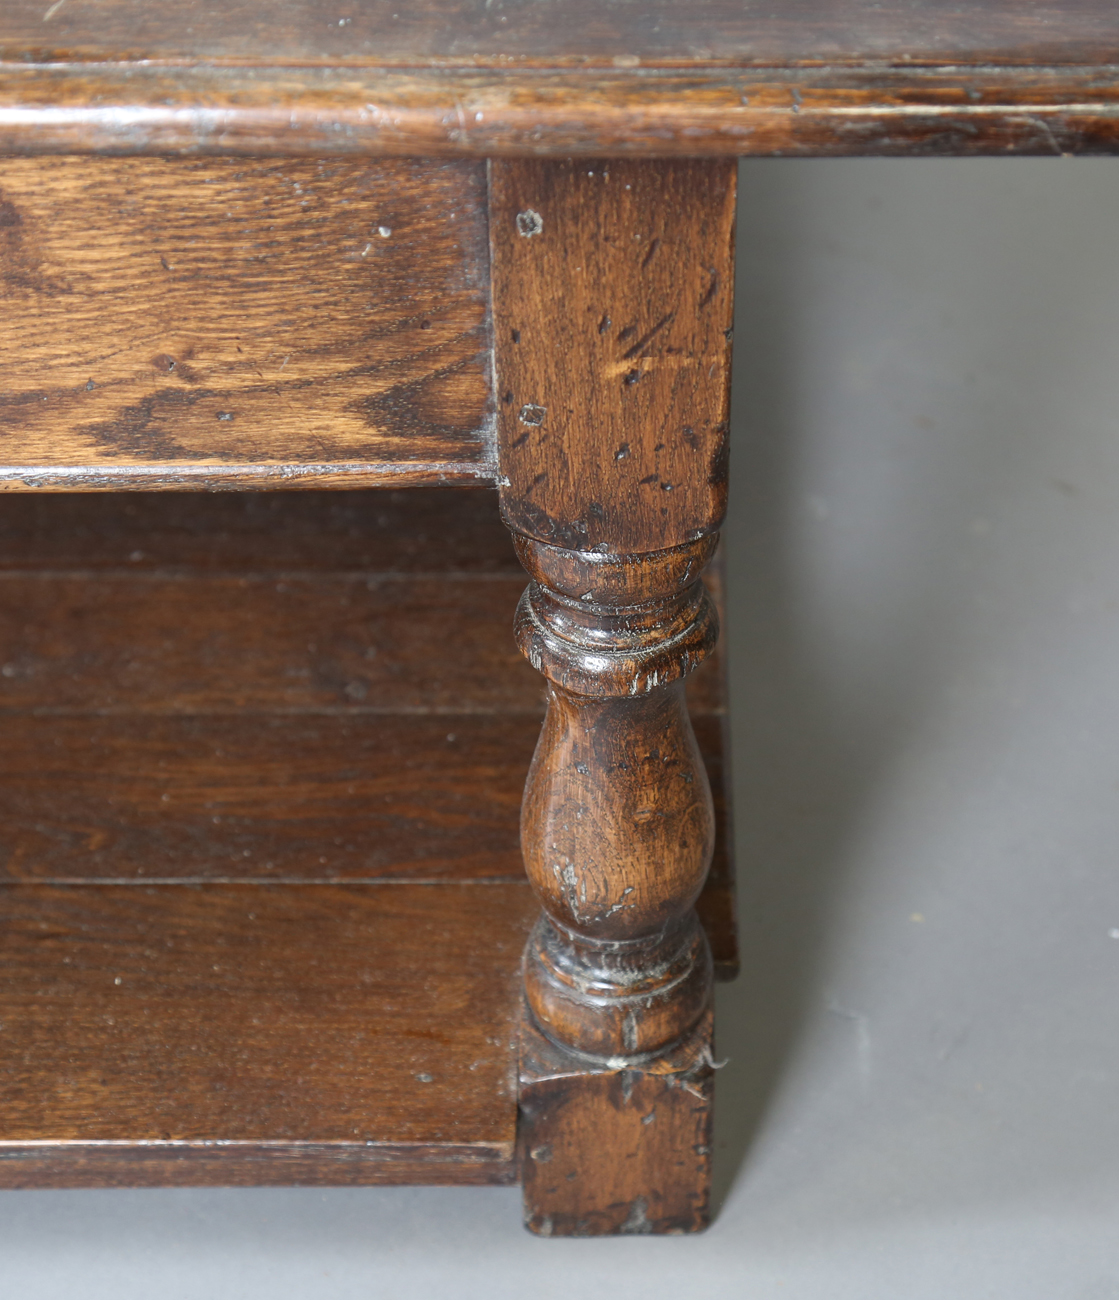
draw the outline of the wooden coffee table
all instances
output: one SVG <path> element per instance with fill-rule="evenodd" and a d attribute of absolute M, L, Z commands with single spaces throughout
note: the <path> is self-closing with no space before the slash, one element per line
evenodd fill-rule
<path fill-rule="evenodd" d="M 0 1104 L 0 1186 L 523 1182 L 528 1226 L 544 1236 L 693 1231 L 708 1222 L 713 1067 L 712 978 L 736 968 L 724 771 L 724 695 L 717 657 L 717 537 L 725 508 L 737 155 L 1113 153 L 1119 138 L 1119 19 L 1102 3 L 752 3 L 589 0 L 187 1 L 172 9 L 143 0 L 8 0 L 0 14 L 0 481 Z"/>

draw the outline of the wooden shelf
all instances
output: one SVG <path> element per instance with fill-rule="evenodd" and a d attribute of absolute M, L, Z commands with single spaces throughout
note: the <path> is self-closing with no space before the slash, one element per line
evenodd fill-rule
<path fill-rule="evenodd" d="M 542 679 L 518 656 L 509 628 L 524 580 L 488 490 L 406 492 L 6 498 L 0 516 L 0 787 L 0 1186 L 514 1181 L 517 1106 L 514 1044 L 521 946 L 538 908 L 522 872 L 518 842 L 519 799 L 542 715 Z M 720 814 L 720 846 L 701 908 L 721 972 L 732 973 L 736 958 L 722 782 L 724 704 L 718 663 L 697 672 L 689 698 Z"/>
<path fill-rule="evenodd" d="M 517 958 L 535 907 L 528 888 L 516 883 L 435 888 L 419 885 L 235 885 L 17 887 L 5 890 L 3 1115 L 0 1184 L 25 1185 L 205 1183 L 506 1182 L 512 1178 L 516 1106 L 512 1046 Z"/>

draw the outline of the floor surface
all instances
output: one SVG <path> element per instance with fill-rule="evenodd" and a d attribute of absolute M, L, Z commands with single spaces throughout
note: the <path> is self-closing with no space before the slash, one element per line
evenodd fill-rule
<path fill-rule="evenodd" d="M 516 1190 L 420 1189 L 0 1193 L 0 1300 L 293 1300 L 390 1297 L 450 1300 L 694 1294 L 767 1300 L 1117 1300 L 1119 1293 L 1119 161 L 753 161 L 743 165 L 730 617 L 744 976 L 720 992 L 719 1220 L 702 1238 L 540 1242 L 522 1233 Z"/>

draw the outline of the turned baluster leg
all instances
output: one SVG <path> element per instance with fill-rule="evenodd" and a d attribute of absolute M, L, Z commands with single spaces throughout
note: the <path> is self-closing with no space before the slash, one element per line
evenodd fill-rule
<path fill-rule="evenodd" d="M 707 873 L 714 841 L 711 794 L 684 700 L 683 677 L 713 649 L 718 624 L 699 574 L 713 550 L 713 538 L 651 556 L 613 557 L 564 551 L 520 537 L 517 550 L 533 579 L 520 607 L 516 630 L 521 650 L 549 681 L 548 711 L 528 781 L 522 813 L 522 839 L 526 870 L 544 908 L 525 957 L 526 998 L 536 1023 L 554 1042 L 590 1055 L 629 1061 L 659 1052 L 681 1040 L 699 1021 L 710 1002 L 711 970 L 707 944 L 693 908 Z"/>
<path fill-rule="evenodd" d="M 698 575 L 713 548 L 711 539 L 646 557 L 612 557 L 564 551 L 519 538 L 518 549 L 534 581 L 522 601 L 516 628 L 521 649 L 550 682 L 547 713 L 527 785 L 521 820 L 525 865 L 543 908 L 525 954 L 525 995 L 530 1018 L 523 1036 L 521 1094 L 525 1189 L 529 1225 L 539 1232 L 683 1231 L 705 1225 L 710 1144 L 710 953 L 693 906 L 710 864 L 713 836 L 711 794 L 684 700 L 683 676 L 707 656 L 718 632 L 712 606 Z"/>
<path fill-rule="evenodd" d="M 711 1125 L 711 957 L 694 909 L 712 856 L 713 820 L 710 791 L 684 701 L 684 679 L 713 649 L 718 623 L 699 575 L 712 554 L 725 503 L 734 172 L 727 162 L 608 162 L 517 160 L 490 164 L 490 215 L 502 510 L 531 580 L 516 618 L 519 647 L 548 681 L 547 712 L 525 793 L 521 828 L 525 866 L 543 907 L 524 954 L 525 1011 L 520 1062 L 520 1142 L 527 1224 L 544 1235 L 693 1231 L 707 1224 Z"/>

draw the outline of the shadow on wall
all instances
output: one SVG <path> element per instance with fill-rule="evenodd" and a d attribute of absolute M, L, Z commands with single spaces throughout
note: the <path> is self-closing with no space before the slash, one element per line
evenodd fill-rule
<path fill-rule="evenodd" d="M 975 579 L 974 553 L 990 518 L 1031 484 L 1062 427 L 1061 399 L 1086 365 L 1114 371 L 1104 296 L 1115 287 L 1096 275 L 1096 258 L 1119 187 L 1107 160 L 748 160 L 741 165 L 731 517 L 727 529 L 728 605 L 742 977 L 720 991 L 718 1054 L 731 1060 L 718 1079 L 716 1202 L 723 1200 L 774 1112 L 810 1019 L 825 1007 L 829 942 L 849 881 L 859 870 L 859 841 L 880 790 L 913 734 L 934 714 L 962 650 L 960 630 Z"/>

